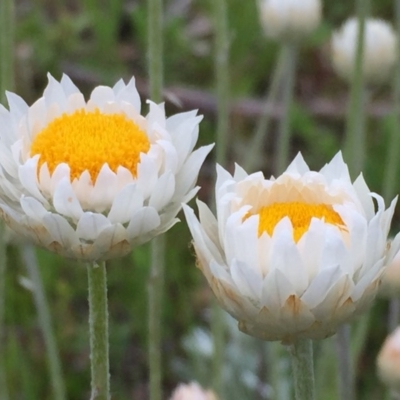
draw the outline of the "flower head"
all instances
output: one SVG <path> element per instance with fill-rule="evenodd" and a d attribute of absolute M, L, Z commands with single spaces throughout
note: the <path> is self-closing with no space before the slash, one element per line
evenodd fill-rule
<path fill-rule="evenodd" d="M 322 11 L 322 5 L 320 0 L 260 0 L 259 4 L 261 21 L 264 29 L 267 35 L 272 38 L 284 41 L 298 41 L 312 32 L 320 23 Z"/>
<path fill-rule="evenodd" d="M 378 19 L 369 19 L 365 21 L 363 55 L 362 67 L 365 81 L 370 84 L 379 84 L 383 83 L 390 77 L 397 60 L 397 36 L 392 27 L 385 21 Z M 339 75 L 346 80 L 351 81 L 353 77 L 353 71 L 356 58 L 357 49 L 358 27 L 358 19 L 352 18 L 345 22 L 341 28 L 332 35 L 332 59 L 334 68 Z"/>
<path fill-rule="evenodd" d="M 265 179 L 262 173 L 248 174 L 237 165 L 233 176 L 219 166 L 216 187 L 216 219 L 204 203 L 198 201 L 199 221 L 190 207 L 184 206 L 185 215 L 193 237 L 199 266 L 223 308 L 239 321 L 239 327 L 243 332 L 267 340 L 278 340 L 289 342 L 298 338 L 323 338 L 334 334 L 338 325 L 349 319 L 353 314 L 365 308 L 375 296 L 385 264 L 392 258 L 399 245 L 400 236 L 394 240 L 389 251 L 386 246 L 388 233 L 396 201 L 386 210 L 382 197 L 370 193 L 361 175 L 352 185 L 347 167 L 340 154 L 318 172 L 310 171 L 300 153 L 284 173 L 277 178 Z M 375 213 L 373 198 L 378 202 Z"/>
<path fill-rule="evenodd" d="M 378 355 L 377 360 L 377 368 L 378 374 L 383 382 L 391 388 L 396 391 L 400 391 L 400 327 L 399 327 L 387 337 Z"/>
<path fill-rule="evenodd" d="M 217 400 L 216 395 L 212 391 L 208 390 L 204 390 L 201 386 L 194 382 L 188 384 L 182 384 L 177 387 L 172 395 L 171 400 Z"/>
<path fill-rule="evenodd" d="M 195 185 L 200 167 L 212 146 L 203 147 L 193 152 L 198 136 L 198 125 L 201 119 L 194 111 L 178 114 L 166 119 L 163 104 L 150 103 L 150 110 L 146 118 L 140 114 L 141 104 L 133 77 L 127 85 L 121 80 L 113 87 L 97 86 L 87 102 L 77 87 L 65 74 L 59 82 L 51 77 L 42 97 L 30 107 L 17 95 L 8 92 L 9 111 L 0 105 L 0 213 L 9 226 L 38 245 L 68 257 L 86 260 L 102 260 L 126 254 L 136 245 L 147 241 L 170 228 L 174 224 L 181 205 L 191 199 L 198 190 Z"/>

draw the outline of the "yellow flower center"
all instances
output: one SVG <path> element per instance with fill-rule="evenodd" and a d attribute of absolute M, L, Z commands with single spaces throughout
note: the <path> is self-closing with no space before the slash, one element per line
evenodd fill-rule
<path fill-rule="evenodd" d="M 325 222 L 336 226 L 341 229 L 345 229 L 345 225 L 339 214 L 333 210 L 332 206 L 324 204 L 310 204 L 299 202 L 286 202 L 282 203 L 274 203 L 261 208 L 258 213 L 259 215 L 259 220 L 258 235 L 261 236 L 263 232 L 267 232 L 271 236 L 277 223 L 287 216 L 291 221 L 293 228 L 293 234 L 295 242 L 298 242 L 302 236 L 309 228 L 312 218 L 316 218 L 324 220 Z"/>
<path fill-rule="evenodd" d="M 80 176 L 86 169 L 90 173 L 91 179 L 95 181 L 103 165 L 107 163 L 111 170 L 116 172 L 119 166 L 127 168 L 135 178 L 137 171 L 137 165 L 140 160 L 140 153 L 146 153 L 150 147 L 150 143 L 145 133 L 133 122 L 123 114 L 102 114 L 98 109 L 89 112 L 84 109 L 80 109 L 71 114 L 65 114 L 55 119 L 44 128 L 33 140 L 30 151 L 30 156 L 40 155 L 38 166 L 39 171 L 42 164 L 47 163 L 50 175 L 61 162 L 69 165 L 71 181 Z"/>

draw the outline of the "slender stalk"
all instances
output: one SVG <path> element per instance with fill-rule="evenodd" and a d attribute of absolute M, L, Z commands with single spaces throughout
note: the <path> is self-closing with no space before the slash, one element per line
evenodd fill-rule
<path fill-rule="evenodd" d="M 280 126 L 279 139 L 277 145 L 277 154 L 275 172 L 276 174 L 280 174 L 286 169 L 289 158 L 289 154 L 291 134 L 290 123 L 290 110 L 293 100 L 296 68 L 297 52 L 297 48 L 295 44 L 291 44 L 284 44 L 285 60 L 286 61 L 284 77 L 285 82 L 283 92 L 283 116 L 280 122 Z"/>
<path fill-rule="evenodd" d="M 284 67 L 289 60 L 285 59 L 287 54 L 282 47 L 273 74 L 272 81 L 269 88 L 268 93 L 261 116 L 259 119 L 256 129 L 249 146 L 243 166 L 246 171 L 251 172 L 258 166 L 262 155 L 263 146 L 268 136 L 268 130 L 271 117 L 271 110 L 278 97 L 279 89 L 282 83 L 282 78 L 284 74 Z"/>
<path fill-rule="evenodd" d="M 5 282 L 7 262 L 7 257 L 5 237 L 5 227 L 3 222 L 1 220 L 0 225 L 0 399 L 8 400 L 9 396 L 8 395 L 6 373 L 5 363 L 6 357 L 6 340 L 5 307 L 5 291 L 6 287 Z"/>
<path fill-rule="evenodd" d="M 62 371 L 60 359 L 55 337 L 53 330 L 51 316 L 47 300 L 45 294 L 35 252 L 34 247 L 30 245 L 21 246 L 21 254 L 27 270 L 29 277 L 33 284 L 33 294 L 38 316 L 40 326 L 43 336 L 45 344 L 49 367 L 50 379 L 53 391 L 54 400 L 66 400 L 66 394 Z"/>
<path fill-rule="evenodd" d="M 388 332 L 390 333 L 394 331 L 398 326 L 399 325 L 400 305 L 400 298 L 396 298 L 390 299 L 389 303 L 388 322 Z"/>
<path fill-rule="evenodd" d="M 162 370 L 161 347 L 162 308 L 164 279 L 165 257 L 165 235 L 161 235 L 153 239 L 151 243 L 151 260 L 150 273 L 148 285 L 148 315 L 149 343 L 148 343 L 150 378 L 150 400 L 162 400 Z M 162 101 L 163 79 L 163 0 L 148 0 L 148 56 L 149 70 L 150 96 L 153 101 L 158 102 Z"/>
<path fill-rule="evenodd" d="M 336 347 L 338 363 L 338 378 L 339 394 L 339 398 L 349 400 L 355 400 L 354 383 L 354 378 L 353 367 L 350 356 L 351 352 L 350 345 L 350 325 L 346 324 L 341 326 L 338 330 L 336 337 Z"/>
<path fill-rule="evenodd" d="M 357 0 L 358 36 L 357 42 L 356 57 L 353 72 L 352 81 L 346 126 L 346 140 L 344 149 L 350 172 L 354 176 L 359 174 L 363 167 L 365 156 L 366 145 L 365 132 L 365 101 L 363 69 L 364 35 L 366 17 L 369 9 L 370 0 Z"/>
<path fill-rule="evenodd" d="M 229 83 L 230 79 L 229 68 L 229 36 L 228 25 L 227 4 L 226 0 L 213 0 L 212 2 L 215 32 L 215 47 L 214 51 L 215 67 L 215 77 L 217 97 L 217 106 L 218 112 L 216 142 L 216 162 L 222 166 L 226 166 L 228 149 L 229 118 Z M 224 347 L 224 339 L 226 327 L 224 317 L 224 313 L 215 300 L 212 302 L 212 312 L 211 327 L 213 338 L 214 347 L 212 365 L 212 386 L 215 392 L 220 398 L 224 398 L 223 391 L 223 379 Z"/>
<path fill-rule="evenodd" d="M 95 262 L 87 264 L 89 293 L 89 316 L 91 359 L 91 400 L 110 400 L 109 350 L 108 337 L 108 317 L 107 294 L 107 288 L 106 267 L 105 262 L 98 263 Z"/>
<path fill-rule="evenodd" d="M 0 102 L 4 104 L 5 100 L 5 90 L 12 90 L 14 86 L 14 33 L 15 29 L 14 0 L 1 0 L 0 3 L 0 73 Z"/>
<path fill-rule="evenodd" d="M 293 374 L 294 378 L 295 396 L 296 400 L 314 400 L 315 398 L 314 380 L 313 357 L 312 341 L 308 339 L 302 339 L 304 340 L 299 340 L 288 346 L 289 352 L 291 356 Z"/>

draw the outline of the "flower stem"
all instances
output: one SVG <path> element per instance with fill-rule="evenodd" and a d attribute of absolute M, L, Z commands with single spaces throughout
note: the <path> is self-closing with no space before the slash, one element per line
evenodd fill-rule
<path fill-rule="evenodd" d="M 109 352 L 108 335 L 108 319 L 107 296 L 107 283 L 105 262 L 98 263 L 95 262 L 87 264 L 89 289 L 89 325 L 90 329 L 91 367 L 91 400 L 110 400 Z"/>
<path fill-rule="evenodd" d="M 344 147 L 345 156 L 348 161 L 350 173 L 354 176 L 358 175 L 362 170 L 365 158 L 366 145 L 365 132 L 365 93 L 363 72 L 364 34 L 366 17 L 369 9 L 370 0 L 357 0 L 357 7 L 358 29 L 356 56 L 353 70 L 352 81 L 346 126 L 346 139 Z"/>
<path fill-rule="evenodd" d="M 285 53 L 285 67 L 284 78 L 285 82 L 283 92 L 283 114 L 280 125 L 279 139 L 277 145 L 277 155 L 275 171 L 276 175 L 282 173 L 286 168 L 288 163 L 289 155 L 291 133 L 290 124 L 290 111 L 293 100 L 295 80 L 297 53 L 297 47 L 293 44 L 284 44 L 283 50 Z"/>
<path fill-rule="evenodd" d="M 28 272 L 29 277 L 33 284 L 33 293 L 39 321 L 40 327 L 44 338 L 49 367 L 50 376 L 54 397 L 55 400 L 66 400 L 66 394 L 59 354 L 52 326 L 51 316 L 44 290 L 34 247 L 30 245 L 21 246 L 21 254 Z"/>
<path fill-rule="evenodd" d="M 291 357 L 293 374 L 294 378 L 295 396 L 296 400 L 314 400 L 315 396 L 314 381 L 313 354 L 312 341 L 309 339 L 301 339 L 288 346 Z"/>
<path fill-rule="evenodd" d="M 4 104 L 5 100 L 5 90 L 12 90 L 14 85 L 14 26 L 15 22 L 14 9 L 14 0 L 1 0 L 0 5 L 0 83 L 0 102 Z"/>
<path fill-rule="evenodd" d="M 287 52 L 284 51 L 285 47 L 282 47 L 273 74 L 272 81 L 269 88 L 268 93 L 261 116 L 259 120 L 254 134 L 250 143 L 248 151 L 245 152 L 247 156 L 244 161 L 244 169 L 249 172 L 253 171 L 259 164 L 262 154 L 263 146 L 268 136 L 268 132 L 271 115 L 271 110 L 277 99 L 279 89 L 282 83 L 282 78 L 284 74 L 284 67 L 287 62 L 286 58 Z"/>
<path fill-rule="evenodd" d="M 340 326 L 337 332 L 336 339 L 336 345 L 338 365 L 338 376 L 339 398 L 349 400 L 354 400 L 355 396 L 354 391 L 354 385 L 353 366 L 350 348 L 350 324 L 345 324 Z M 369 318 L 364 315 L 363 317 Z"/>
<path fill-rule="evenodd" d="M 6 349 L 5 342 L 6 344 L 5 315 L 5 279 L 7 263 L 7 249 L 5 239 L 5 227 L 4 223 L 0 220 L 0 399 L 8 400 L 9 396 L 8 395 L 7 384 L 5 363 L 6 357 Z"/>

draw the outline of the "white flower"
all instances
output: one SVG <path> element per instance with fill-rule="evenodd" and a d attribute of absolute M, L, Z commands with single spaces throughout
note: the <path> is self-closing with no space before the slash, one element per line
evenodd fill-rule
<path fill-rule="evenodd" d="M 400 297 L 400 252 L 398 252 L 393 259 L 387 266 L 383 275 L 382 280 L 382 284 L 379 291 L 380 296 L 385 297 Z"/>
<path fill-rule="evenodd" d="M 272 38 L 287 41 L 297 41 L 312 32 L 320 23 L 322 11 L 322 5 L 320 0 L 260 0 L 259 3 L 260 14 L 262 25 L 267 35 Z"/>
<path fill-rule="evenodd" d="M 378 374 L 383 382 L 388 386 L 394 390 L 400 392 L 400 326 L 396 330 L 387 337 L 378 355 L 377 360 L 377 368 Z"/>
<path fill-rule="evenodd" d="M 369 84 L 381 84 L 387 80 L 392 72 L 397 60 L 397 35 L 389 23 L 379 19 L 368 19 L 365 21 L 364 34 L 363 59 L 362 65 L 365 82 Z M 353 72 L 357 50 L 358 26 L 358 19 L 352 18 L 345 22 L 341 28 L 332 35 L 332 57 L 333 65 L 337 73 L 346 80 L 351 81 L 353 76 Z"/>
<path fill-rule="evenodd" d="M 201 386 L 194 382 L 188 384 L 182 384 L 177 387 L 172 395 L 171 400 L 217 400 L 216 395 L 212 391 L 208 390 L 203 390 Z"/>
<path fill-rule="evenodd" d="M 198 202 L 200 223 L 189 206 L 184 206 L 185 215 L 193 238 L 199 266 L 223 308 L 239 321 L 239 327 L 243 332 L 267 340 L 278 340 L 289 342 L 298 338 L 323 338 L 334 334 L 338 325 L 349 319 L 354 313 L 362 310 L 372 301 L 378 288 L 385 263 L 390 261 L 399 246 L 400 236 L 395 238 L 389 251 L 386 246 L 389 229 L 397 198 L 386 211 L 384 201 L 379 195 L 370 193 L 361 175 L 352 185 L 347 167 L 340 153 L 319 172 L 310 171 L 300 153 L 284 173 L 276 179 L 266 180 L 261 172 L 249 175 L 237 165 L 233 176 L 219 166 L 216 187 L 217 219 L 203 202 Z M 378 202 L 375 213 L 373 198 Z"/>
<path fill-rule="evenodd" d="M 51 76 L 42 97 L 29 107 L 18 95 L 7 93 L 10 111 L 0 105 L 0 213 L 10 227 L 36 244 L 67 257 L 86 260 L 102 260 L 128 253 L 134 246 L 142 243 L 167 230 L 177 221 L 176 216 L 182 205 L 195 195 L 198 189 L 195 185 L 200 167 L 213 146 L 203 147 L 193 152 L 198 136 L 198 124 L 202 118 L 193 111 L 179 114 L 166 118 L 163 104 L 158 105 L 149 101 L 150 110 L 146 118 L 140 114 L 141 104 L 133 77 L 127 85 L 121 79 L 113 88 L 102 86 L 95 87 L 87 103 L 77 87 L 65 74 L 59 83 Z"/>

